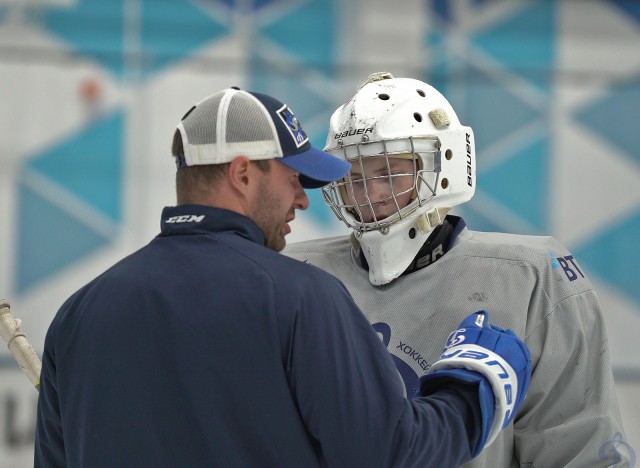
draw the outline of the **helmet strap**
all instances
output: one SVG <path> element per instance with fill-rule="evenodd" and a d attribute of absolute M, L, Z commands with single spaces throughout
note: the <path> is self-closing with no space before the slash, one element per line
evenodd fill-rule
<path fill-rule="evenodd" d="M 351 233 L 349 237 L 353 252 L 359 252 L 360 250 L 360 243 L 357 238 L 353 231 Z"/>

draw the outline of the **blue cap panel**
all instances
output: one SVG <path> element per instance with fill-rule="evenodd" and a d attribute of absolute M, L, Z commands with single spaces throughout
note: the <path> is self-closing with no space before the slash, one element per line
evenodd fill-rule
<path fill-rule="evenodd" d="M 287 156 L 300 153 L 309 149 L 311 146 L 307 136 L 300 122 L 290 109 L 284 104 L 272 97 L 261 93 L 250 93 L 254 96 L 263 104 L 270 114 L 276 128 L 278 136 L 284 156 Z"/>

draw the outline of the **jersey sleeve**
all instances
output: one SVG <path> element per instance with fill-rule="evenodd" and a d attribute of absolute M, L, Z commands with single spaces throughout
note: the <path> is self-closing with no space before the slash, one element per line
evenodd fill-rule
<path fill-rule="evenodd" d="M 337 281 L 316 281 L 313 290 L 304 294 L 298 307 L 287 368 L 291 388 L 308 431 L 318 440 L 329 466 L 457 466 L 468 459 L 479 434 L 479 412 L 475 387 L 452 386 L 435 395 L 408 400 L 404 397 L 402 384 L 389 354 L 342 284 Z"/>
<path fill-rule="evenodd" d="M 563 299 L 551 307 L 550 311 L 535 328 L 530 331 L 525 341 L 531 349 L 539 352 L 534 368 L 528 395 L 514 424 L 515 447 L 519 463 L 524 466 L 603 467 L 621 463 L 615 466 L 626 466 L 624 462 L 628 452 L 616 450 L 616 441 L 625 440 L 619 412 L 612 373 L 605 327 L 599 303 L 593 290 L 587 290 Z"/>

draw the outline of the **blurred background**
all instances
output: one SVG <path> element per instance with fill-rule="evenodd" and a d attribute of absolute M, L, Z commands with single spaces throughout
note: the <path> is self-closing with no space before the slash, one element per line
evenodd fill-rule
<path fill-rule="evenodd" d="M 640 260 L 640 4 L 637 0 L 494 1 L 361 0 L 0 0 L 0 297 L 7 298 L 38 353 L 42 353 L 45 331 L 59 306 L 75 290 L 158 233 L 161 208 L 174 203 L 174 166 L 169 149 L 175 125 L 194 102 L 232 85 L 273 95 L 293 108 L 314 144 L 323 147 L 330 115 L 371 72 L 385 71 L 430 82 L 447 96 L 464 124 L 474 127 L 478 157 L 478 188 L 473 201 L 458 209 L 472 229 L 555 236 L 568 247 L 593 283 L 603 306 L 612 354 L 612 362 L 628 441 L 618 441 L 618 450 L 640 451 L 640 284 L 637 271 Z M 31 467 L 37 395 L 4 348 L 0 352 L 0 467 Z M 308 191 L 313 207 L 297 217 L 289 241 L 349 233 L 322 203 L 319 191 Z"/>

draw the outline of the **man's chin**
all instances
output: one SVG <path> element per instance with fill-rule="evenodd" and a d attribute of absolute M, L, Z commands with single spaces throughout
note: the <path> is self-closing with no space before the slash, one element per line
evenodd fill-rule
<path fill-rule="evenodd" d="M 284 235 L 283 235 L 276 238 L 268 239 L 265 246 L 277 252 L 281 252 L 285 247 L 286 245 L 286 241 Z"/>

